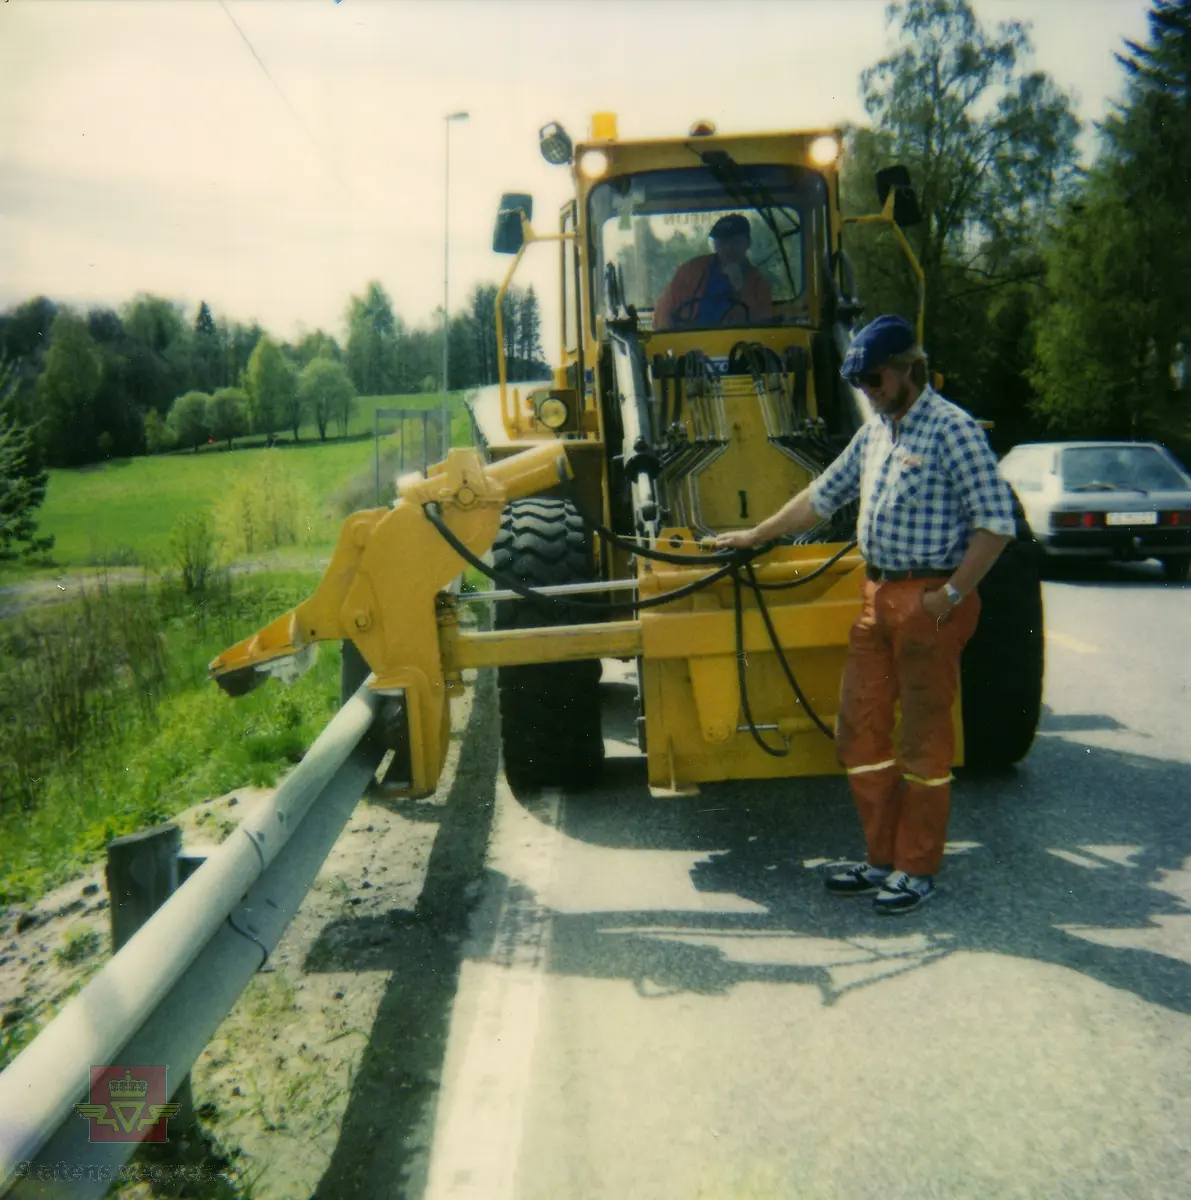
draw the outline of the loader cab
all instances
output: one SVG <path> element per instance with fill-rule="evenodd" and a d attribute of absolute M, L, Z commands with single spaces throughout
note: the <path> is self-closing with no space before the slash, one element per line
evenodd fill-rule
<path fill-rule="evenodd" d="M 603 180 L 590 190 L 587 201 L 592 332 L 596 317 L 632 308 L 643 332 L 815 324 L 818 317 L 816 270 L 830 258 L 829 184 L 821 173 L 802 165 L 788 163 L 739 165 L 724 153 L 710 162 L 679 168 L 640 171 Z M 706 294 L 722 277 L 721 262 L 739 255 L 745 242 L 744 287 L 734 289 L 737 299 L 727 304 L 697 303 L 689 293 Z M 739 222 L 747 231 L 744 238 L 711 237 L 727 221 Z M 752 305 L 738 299 L 742 292 Z"/>

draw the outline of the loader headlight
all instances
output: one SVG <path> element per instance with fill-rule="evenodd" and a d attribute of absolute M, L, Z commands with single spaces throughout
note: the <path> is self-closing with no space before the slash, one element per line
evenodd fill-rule
<path fill-rule="evenodd" d="M 827 166 L 835 162 L 840 152 L 840 145 L 838 139 L 832 136 L 822 136 L 815 139 L 811 144 L 809 152 L 812 162 L 819 166 Z"/>
<path fill-rule="evenodd" d="M 541 404 L 538 411 L 538 418 L 541 423 L 551 430 L 559 429 L 566 424 L 569 418 L 569 411 L 565 402 L 557 397 L 547 397 Z"/>
<path fill-rule="evenodd" d="M 608 155 L 600 150 L 588 150 L 583 153 L 579 160 L 579 170 L 586 178 L 591 179 L 599 178 L 607 171 L 609 163 Z"/>

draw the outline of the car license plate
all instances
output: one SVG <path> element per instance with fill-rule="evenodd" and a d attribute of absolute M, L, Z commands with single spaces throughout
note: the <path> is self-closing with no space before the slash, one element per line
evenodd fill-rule
<path fill-rule="evenodd" d="M 1155 525 L 1159 522 L 1157 512 L 1107 512 L 1106 517 L 1106 524 L 1110 526 L 1143 525 Z"/>

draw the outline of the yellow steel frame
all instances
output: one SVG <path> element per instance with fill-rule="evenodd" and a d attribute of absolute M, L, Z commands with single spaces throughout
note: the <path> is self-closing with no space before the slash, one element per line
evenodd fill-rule
<path fill-rule="evenodd" d="M 910 265 L 915 277 L 917 288 L 917 302 L 916 335 L 919 346 L 923 345 L 924 337 L 925 303 L 925 274 L 902 229 L 893 218 L 895 190 L 891 188 L 881 213 L 856 217 L 844 218 L 844 224 L 885 224 L 890 227 Z"/>
<path fill-rule="evenodd" d="M 527 437 L 530 431 L 521 411 L 519 390 L 514 388 L 512 404 L 510 408 L 507 381 L 507 365 L 504 352 L 503 300 L 528 246 L 536 242 L 562 242 L 574 240 L 576 233 L 536 234 L 522 212 L 521 216 L 522 242 L 495 296 L 495 327 L 498 363 L 498 376 L 502 421 L 506 432 L 510 439 L 517 440 Z"/>
<path fill-rule="evenodd" d="M 462 560 L 425 517 L 422 505 L 438 503 L 455 536 L 476 556 L 485 553 L 495 540 L 503 507 L 508 501 L 548 489 L 570 474 L 561 446 L 548 442 L 493 464 L 484 464 L 476 450 L 456 449 L 425 478 L 414 476 L 401 481 L 399 501 L 390 509 L 375 509 L 355 514 L 344 523 L 333 556 L 313 596 L 213 660 L 207 669 L 213 678 L 263 669 L 296 655 L 313 642 L 351 638 L 375 675 L 372 687 L 379 692 L 405 692 L 410 723 L 414 791 L 433 789 L 445 757 L 449 727 L 447 695 L 462 682 L 445 672 L 438 628 L 451 629 L 452 613 L 441 611 L 440 593 L 462 571 Z"/>

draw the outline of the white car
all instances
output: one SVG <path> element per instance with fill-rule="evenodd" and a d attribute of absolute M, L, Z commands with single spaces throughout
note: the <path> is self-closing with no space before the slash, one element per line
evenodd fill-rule
<path fill-rule="evenodd" d="M 1002 473 L 1018 495 L 1040 549 L 1048 558 L 1120 560 L 1159 559 L 1168 580 L 1185 581 L 1191 564 L 1191 476 L 1163 446 L 1150 442 L 1106 441 L 1023 443 L 1013 448 L 1001 462 Z"/>

